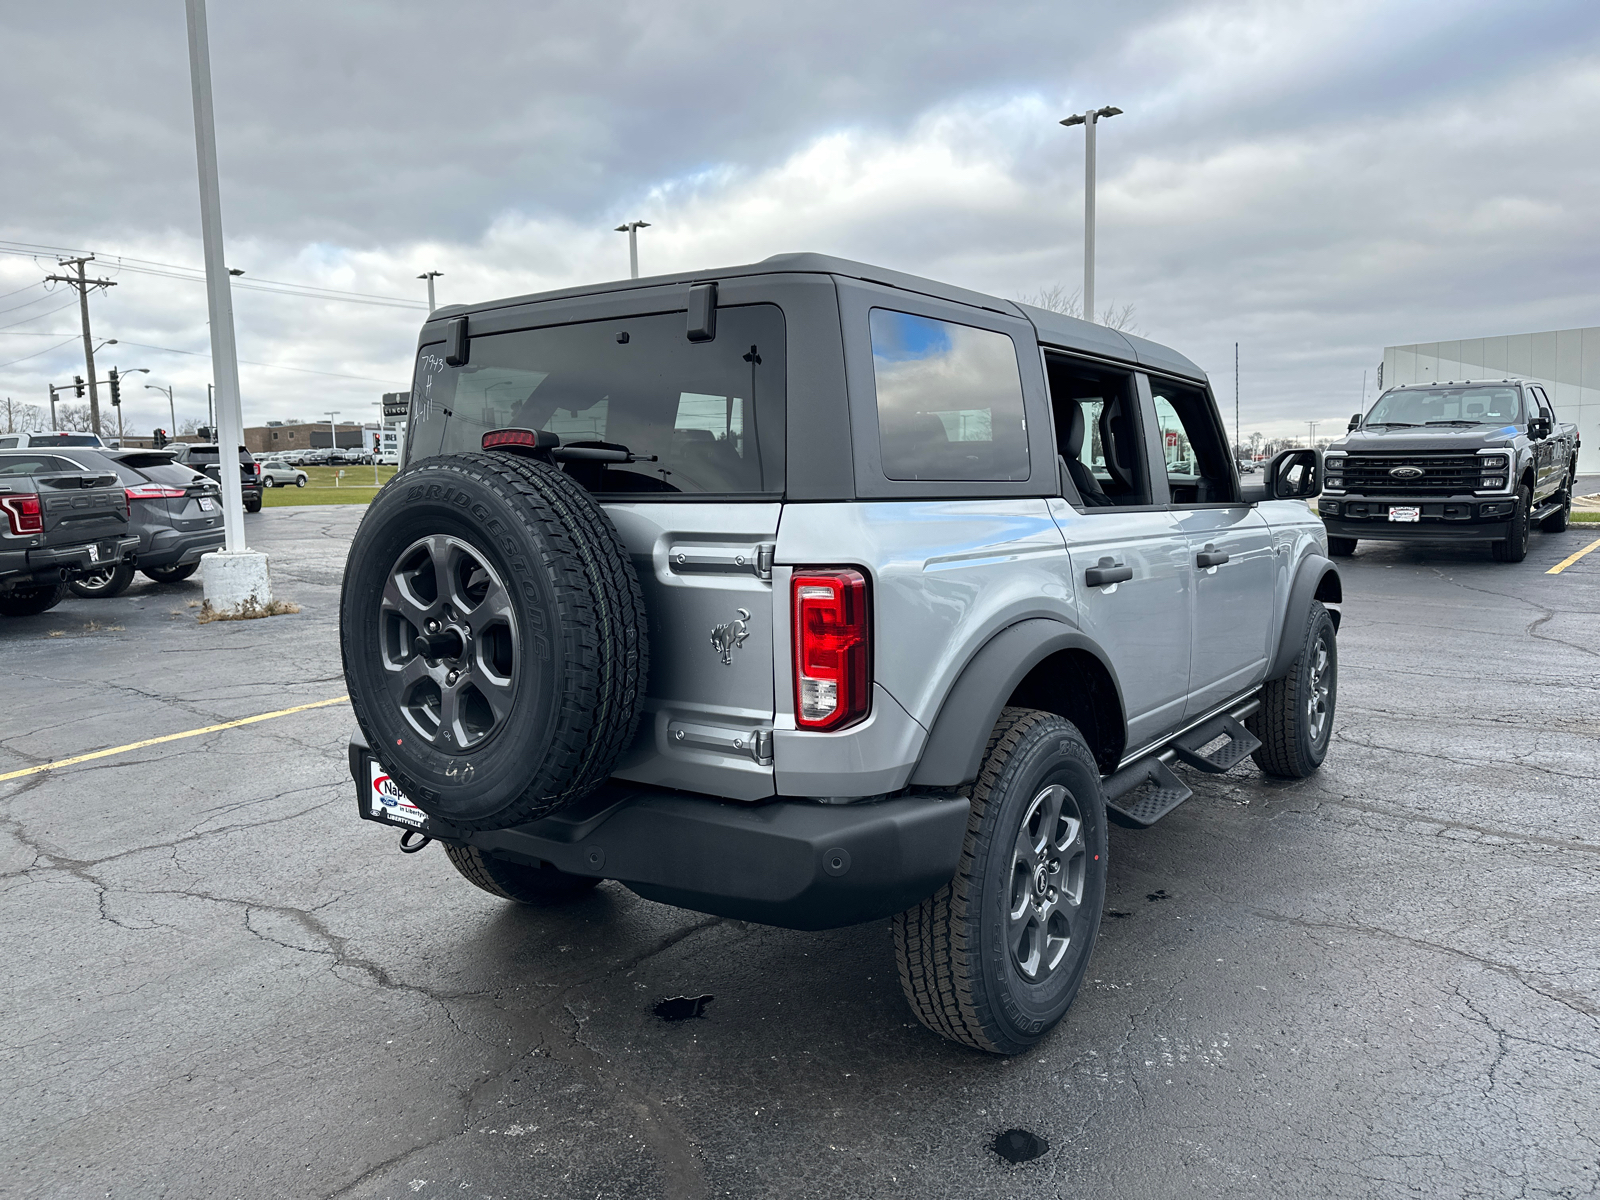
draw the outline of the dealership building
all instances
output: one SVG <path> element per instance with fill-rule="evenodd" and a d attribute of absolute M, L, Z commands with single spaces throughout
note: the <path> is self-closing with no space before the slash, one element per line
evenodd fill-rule
<path fill-rule="evenodd" d="M 1379 388 L 1404 384 L 1473 379 L 1523 378 L 1543 384 L 1559 419 L 1578 425 L 1582 446 L 1579 469 L 1584 474 L 1600 474 L 1600 327 L 1586 328 L 1385 347 Z"/>

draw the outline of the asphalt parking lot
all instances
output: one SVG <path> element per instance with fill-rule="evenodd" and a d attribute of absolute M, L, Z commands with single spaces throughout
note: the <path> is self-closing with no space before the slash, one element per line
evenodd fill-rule
<path fill-rule="evenodd" d="M 517 909 L 467 885 L 436 848 L 402 857 L 395 832 L 356 820 L 344 749 L 352 719 L 342 703 L 0 781 L 0 889 L 5 904 L 0 1194 L 33 1197 L 732 1197 L 1585 1196 L 1600 1190 L 1600 549 L 1555 576 L 1546 571 L 1598 537 L 1600 527 L 1536 536 L 1525 564 L 1495 564 L 1484 547 L 1367 545 L 1347 563 L 1335 744 L 1320 775 L 1298 784 L 1267 782 L 1248 764 L 1228 776 L 1190 779 L 1198 794 L 1151 831 L 1112 830 L 1109 908 L 1088 986 L 1038 1053 L 1003 1061 L 945 1043 L 915 1024 L 900 998 L 886 923 L 812 935 L 744 925 L 654 905 L 611 883 L 562 910 Z M 342 696 L 336 604 L 344 556 L 360 507 L 273 509 L 248 519 L 253 543 L 272 554 L 276 589 L 300 614 L 255 622 L 196 624 L 200 584 L 154 585 L 0 624 L 0 776 L 54 760 Z M 996 1134 L 1015 1127 L 1045 1139 L 1046 1153 L 1013 1166 L 991 1149 Z M 714 995 L 701 1018 L 668 1023 L 652 1012 L 663 997 Z"/>

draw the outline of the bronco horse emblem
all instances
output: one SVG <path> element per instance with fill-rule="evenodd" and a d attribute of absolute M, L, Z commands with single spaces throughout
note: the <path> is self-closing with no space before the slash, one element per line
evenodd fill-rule
<path fill-rule="evenodd" d="M 745 642 L 749 632 L 746 622 L 751 618 L 751 612 L 739 607 L 737 619 L 714 627 L 710 640 L 712 645 L 719 653 L 723 664 L 731 666 L 733 651 Z"/>

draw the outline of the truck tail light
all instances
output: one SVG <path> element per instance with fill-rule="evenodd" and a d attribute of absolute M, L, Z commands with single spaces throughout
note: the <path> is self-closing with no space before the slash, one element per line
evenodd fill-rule
<path fill-rule="evenodd" d="M 850 568 L 797 569 L 792 576 L 793 643 L 795 658 L 795 718 L 800 729 L 836 730 L 863 719 L 869 711 L 872 685 L 869 600 L 865 575 Z"/>
<path fill-rule="evenodd" d="M 42 533 L 42 506 L 38 494 L 20 494 L 0 497 L 0 509 L 4 510 L 8 519 L 11 531 L 15 535 Z"/>

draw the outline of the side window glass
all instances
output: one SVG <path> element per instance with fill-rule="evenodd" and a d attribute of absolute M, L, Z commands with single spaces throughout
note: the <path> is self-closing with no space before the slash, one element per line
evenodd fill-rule
<path fill-rule="evenodd" d="M 1050 358 L 1047 365 L 1058 457 L 1086 509 L 1148 504 L 1150 500 L 1137 416 L 1138 407 L 1132 374 L 1095 368 L 1069 360 Z"/>
<path fill-rule="evenodd" d="M 1540 415 L 1553 422 L 1553 412 L 1543 387 L 1535 387 L 1533 391 L 1537 399 Z"/>
<path fill-rule="evenodd" d="M 1199 389 L 1152 378 L 1151 383 L 1164 462 L 1172 503 L 1178 505 L 1227 502 L 1235 499 L 1233 477 L 1223 436 L 1212 419 L 1212 408 L 1204 392 Z"/>
<path fill-rule="evenodd" d="M 890 480 L 1011 481 L 1028 479 L 1030 470 L 1021 378 L 1014 344 L 1008 335 L 951 322 L 876 308 L 871 311 L 870 322 L 883 470 Z"/>

